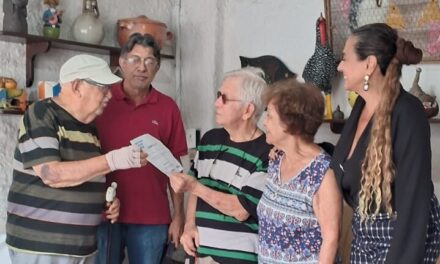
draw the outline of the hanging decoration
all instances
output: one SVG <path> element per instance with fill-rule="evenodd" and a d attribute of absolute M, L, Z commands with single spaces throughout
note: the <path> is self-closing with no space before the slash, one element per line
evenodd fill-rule
<path fill-rule="evenodd" d="M 306 82 L 311 83 L 319 88 L 324 92 L 325 100 L 325 112 L 324 119 L 328 120 L 332 118 L 331 97 L 331 81 L 337 72 L 337 65 L 335 57 L 328 44 L 328 40 L 326 30 L 326 20 L 321 14 L 316 23 L 316 41 L 314 54 L 312 56 L 308 61 L 304 69 L 302 76 Z"/>
<path fill-rule="evenodd" d="M 437 0 L 429 0 L 429 1 L 424 8 L 420 17 L 417 22 L 417 26 L 423 26 L 428 23 L 433 22 L 440 22 L 440 11 L 439 4 Z"/>
<path fill-rule="evenodd" d="M 332 18 L 327 22 L 331 26 L 329 32 L 330 44 L 337 60 L 342 59 L 342 51 L 346 41 L 354 29 L 366 24 L 375 23 L 386 23 L 397 30 L 400 37 L 413 41 L 415 47 L 420 48 L 423 52 L 423 62 L 440 62 L 440 0 L 378 0 L 374 1 L 370 0 L 325 0 L 326 18 Z M 350 6 L 348 22 L 346 16 L 348 3 Z"/>
<path fill-rule="evenodd" d="M 389 4 L 388 11 L 385 22 L 387 24 L 393 28 L 398 29 L 402 29 L 406 26 L 405 25 L 404 19 L 400 11 L 395 3 Z"/>
<path fill-rule="evenodd" d="M 440 51 L 440 22 L 432 22 L 428 24 L 429 31 L 428 32 L 428 43 L 426 49 L 429 54 L 433 56 L 439 55 Z"/>

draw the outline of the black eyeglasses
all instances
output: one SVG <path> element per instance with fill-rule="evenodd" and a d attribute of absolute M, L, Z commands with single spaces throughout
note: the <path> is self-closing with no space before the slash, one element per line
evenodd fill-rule
<path fill-rule="evenodd" d="M 227 98 L 226 94 L 223 93 L 219 91 L 217 93 L 217 99 L 220 98 L 221 98 L 223 104 L 225 104 L 230 101 L 237 102 L 242 102 L 245 100 L 235 99 L 231 99 Z"/>

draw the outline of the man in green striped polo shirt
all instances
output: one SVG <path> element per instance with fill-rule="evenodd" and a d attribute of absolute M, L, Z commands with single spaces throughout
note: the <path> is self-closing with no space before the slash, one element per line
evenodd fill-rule
<path fill-rule="evenodd" d="M 182 245 L 187 253 L 198 258 L 198 263 L 225 263 L 230 264 L 257 263 L 258 220 L 256 210 L 265 183 L 270 147 L 266 142 L 265 135 L 257 126 L 257 122 L 264 109 L 261 99 L 261 95 L 267 85 L 262 77 L 262 71 L 255 68 L 246 68 L 227 73 L 217 94 L 217 98 L 214 104 L 216 121 L 222 128 L 212 129 L 205 134 L 202 139 L 192 166 L 189 175 L 176 173 L 170 177 L 171 185 L 176 192 L 188 192 L 189 196 L 184 231 L 181 240 Z"/>
<path fill-rule="evenodd" d="M 146 164 L 146 155 L 134 147 L 129 146 L 101 155 L 100 144 L 92 121 L 101 113 L 111 96 L 107 85 L 119 82 L 120 78 L 112 74 L 106 62 L 99 58 L 88 55 L 77 55 L 68 60 L 61 68 L 60 73 L 61 92 L 59 96 L 36 102 L 25 112 L 20 125 L 17 147 L 14 154 L 12 183 L 8 196 L 6 239 L 12 263 L 16 264 L 25 263 L 41 264 L 94 263 L 94 255 L 96 251 L 96 227 L 100 222 L 105 206 L 105 174 L 111 171 L 139 167 Z M 117 219 L 119 211 L 119 202 L 110 203 L 105 213 L 107 218 L 113 222 Z"/>

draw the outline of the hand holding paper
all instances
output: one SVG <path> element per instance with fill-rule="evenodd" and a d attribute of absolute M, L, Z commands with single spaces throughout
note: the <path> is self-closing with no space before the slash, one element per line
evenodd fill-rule
<path fill-rule="evenodd" d="M 130 141 L 132 145 L 135 145 L 142 149 L 142 151 L 148 155 L 147 160 L 162 172 L 168 176 L 174 172 L 182 172 L 183 168 L 180 163 L 176 160 L 172 154 L 164 144 L 160 141 L 152 136 L 148 134 L 144 134 Z"/>
<path fill-rule="evenodd" d="M 128 146 L 108 152 L 105 156 L 108 164 L 111 171 L 133 168 L 137 168 L 142 166 L 141 161 L 142 158 L 140 148 L 133 146 Z"/>

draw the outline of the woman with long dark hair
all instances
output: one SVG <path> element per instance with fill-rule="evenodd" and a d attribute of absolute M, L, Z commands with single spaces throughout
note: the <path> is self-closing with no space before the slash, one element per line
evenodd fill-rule
<path fill-rule="evenodd" d="M 352 223 L 353 237 L 350 259 L 350 263 L 435 263 L 440 251 L 440 211 L 438 202 L 435 196 L 431 176 L 430 127 L 421 102 L 403 89 L 399 81 L 402 65 L 418 64 L 422 58 L 422 52 L 410 42 L 398 37 L 397 32 L 386 24 L 376 23 L 357 28 L 348 39 L 343 50 L 343 58 L 337 69 L 343 74 L 346 90 L 358 92 L 359 96 L 337 144 L 331 164 L 346 202 L 353 208 L 354 212 Z"/>

